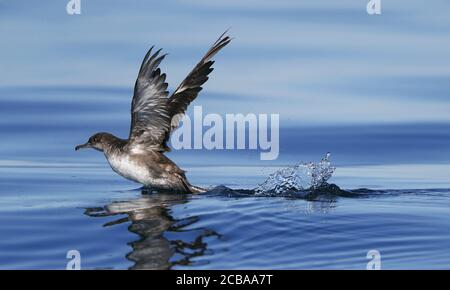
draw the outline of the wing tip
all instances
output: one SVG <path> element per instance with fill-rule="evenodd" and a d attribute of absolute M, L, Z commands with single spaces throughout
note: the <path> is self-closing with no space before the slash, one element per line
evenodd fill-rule
<path fill-rule="evenodd" d="M 151 54 L 150 53 L 153 48 L 153 45 L 152 47 L 146 55 L 139 71 L 138 78 L 145 77 L 149 74 L 155 74 L 155 72 L 159 69 L 159 65 L 168 54 L 166 53 L 159 55 L 162 50 L 162 48 L 158 49 L 155 53 Z M 159 73 L 156 74 L 159 75 Z"/>
<path fill-rule="evenodd" d="M 227 34 L 229 30 L 228 28 L 227 30 L 225 30 L 213 44 L 211 47 L 208 51 L 204 58 L 204 62 L 206 62 L 208 61 L 215 55 L 224 47 L 230 43 L 233 38 L 228 35 Z"/>

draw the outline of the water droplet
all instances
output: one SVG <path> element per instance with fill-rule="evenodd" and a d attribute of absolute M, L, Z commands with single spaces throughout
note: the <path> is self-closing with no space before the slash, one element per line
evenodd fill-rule
<path fill-rule="evenodd" d="M 331 154 L 328 152 L 319 163 L 315 163 L 311 162 L 307 163 L 301 163 L 296 166 L 284 168 L 279 170 L 274 173 L 270 174 L 266 180 L 255 188 L 255 194 L 279 194 L 309 189 L 315 189 L 325 185 L 327 181 L 332 175 L 336 167 L 331 166 L 330 160 Z"/>

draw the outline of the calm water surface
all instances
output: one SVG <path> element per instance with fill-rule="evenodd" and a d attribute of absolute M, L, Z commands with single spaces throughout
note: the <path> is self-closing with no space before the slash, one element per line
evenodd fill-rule
<path fill-rule="evenodd" d="M 383 269 L 450 268 L 450 210 L 450 124 L 424 124 L 336 127 L 282 127 L 280 157 L 277 161 L 265 163 L 258 159 L 258 151 L 179 151 L 168 154 L 187 171 L 192 183 L 203 186 L 225 185 L 231 188 L 253 188 L 274 170 L 303 161 L 318 161 L 327 150 L 332 152 L 332 162 L 338 168 L 330 181 L 343 189 L 370 188 L 360 195 L 352 197 L 325 195 L 310 199 L 282 197 L 242 196 L 219 190 L 195 197 L 164 194 L 143 195 L 138 185 L 123 179 L 112 172 L 99 152 L 75 152 L 72 148 L 95 131 L 108 130 L 126 137 L 128 98 L 108 97 L 110 107 L 99 109 L 110 92 L 96 91 L 97 98 L 89 103 L 84 90 L 39 88 L 21 89 L 2 89 L 0 160 L 0 269 L 65 269 L 67 251 L 74 249 L 81 253 L 81 263 L 83 269 L 249 269 L 366 269 L 367 252 L 374 249 L 380 251 Z M 29 102 L 34 96 L 41 96 L 41 102 Z M 67 96 L 56 101 L 59 94 Z"/>
<path fill-rule="evenodd" d="M 0 269 L 65 269 L 69 249 L 81 252 L 81 267 L 85 269 L 249 269 L 366 269 L 368 250 L 379 250 L 383 269 L 450 269 L 450 97 L 450 32 L 449 1 L 383 1 L 382 15 L 371 16 L 366 13 L 366 1 L 151 1 L 82 1 L 82 15 L 67 16 L 65 8 L 68 1 L 0 1 L 0 233 Z M 170 54 L 160 67 L 167 73 L 171 90 L 175 88 L 213 40 L 228 27 L 235 40 L 216 57 L 215 70 L 195 105 L 203 105 L 204 113 L 280 113 L 280 155 L 276 161 L 261 162 L 257 151 L 189 150 L 171 152 L 169 156 L 186 171 L 192 183 L 201 186 L 223 185 L 236 189 L 254 188 L 275 170 L 304 161 L 318 161 L 329 151 L 336 170 L 330 182 L 346 190 L 365 188 L 360 195 L 349 197 L 327 194 L 311 198 L 240 196 L 221 189 L 200 196 L 142 195 L 139 186 L 116 175 L 98 151 L 75 152 L 74 147 L 96 132 L 107 131 L 121 137 L 128 135 L 130 98 L 139 64 L 148 47 L 155 45 Z"/>

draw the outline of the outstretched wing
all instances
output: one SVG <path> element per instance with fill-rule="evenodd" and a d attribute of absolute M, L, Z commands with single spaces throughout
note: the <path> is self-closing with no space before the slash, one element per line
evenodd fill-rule
<path fill-rule="evenodd" d="M 139 71 L 134 90 L 134 94 L 131 107 L 131 125 L 129 139 L 129 144 L 135 148 L 162 150 L 162 144 L 167 132 L 170 130 L 170 123 L 171 117 L 167 106 L 168 98 L 167 84 L 165 81 L 166 75 L 162 74 L 158 66 L 164 58 L 166 54 L 159 56 L 160 50 L 156 51 L 152 56 L 152 47 L 145 56 Z"/>
<path fill-rule="evenodd" d="M 213 70 L 212 66 L 214 62 L 211 60 L 213 56 L 231 41 L 230 36 L 225 36 L 226 32 L 224 32 L 212 46 L 200 61 L 182 82 L 168 100 L 168 110 L 171 117 L 171 130 L 177 128 L 181 119 L 190 103 L 194 100 L 202 89 L 202 85 L 208 80 L 208 76 Z M 171 133 L 169 132 L 165 142 Z"/>
<path fill-rule="evenodd" d="M 195 99 L 202 88 L 201 86 L 208 80 L 208 75 L 213 69 L 211 64 L 215 63 L 211 60 L 214 55 L 231 41 L 230 37 L 226 36 L 224 32 L 200 61 L 188 75 L 169 98 L 165 81 L 166 75 L 162 74 L 158 67 L 165 55 L 159 56 L 160 50 L 151 55 L 152 47 L 145 56 L 143 61 L 136 81 L 131 110 L 131 126 L 129 138 L 129 144 L 134 148 L 143 150 L 148 149 L 167 151 L 169 150 L 166 144 L 172 130 L 178 126 L 182 116 L 185 112 L 189 104 Z"/>

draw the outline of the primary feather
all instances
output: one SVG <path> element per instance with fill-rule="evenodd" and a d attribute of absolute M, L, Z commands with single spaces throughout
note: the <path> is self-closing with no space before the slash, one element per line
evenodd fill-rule
<path fill-rule="evenodd" d="M 131 125 L 129 139 L 129 145 L 132 149 L 140 151 L 149 150 L 170 151 L 166 144 L 172 131 L 179 126 L 180 121 L 190 103 L 196 98 L 202 89 L 202 85 L 208 80 L 208 76 L 213 70 L 212 66 L 214 62 L 212 57 L 232 40 L 229 36 L 225 36 L 225 31 L 206 53 L 200 61 L 181 83 L 169 98 L 165 80 L 167 75 L 161 73 L 159 65 L 167 54 L 160 55 L 161 49 L 152 54 L 153 46 L 147 53 L 144 58 L 136 81 L 131 109 Z"/>

